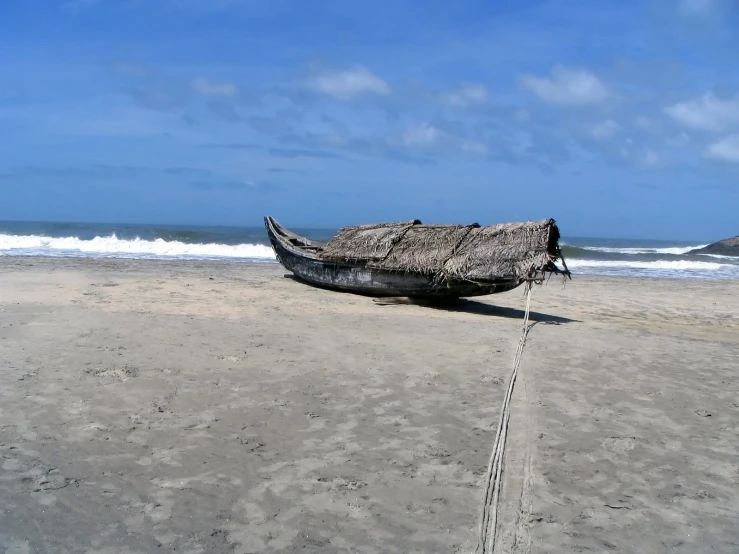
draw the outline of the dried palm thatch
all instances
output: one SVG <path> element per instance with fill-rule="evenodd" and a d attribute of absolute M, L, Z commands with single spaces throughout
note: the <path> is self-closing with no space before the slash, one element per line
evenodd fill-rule
<path fill-rule="evenodd" d="M 487 227 L 476 225 L 423 225 L 418 220 L 402 223 L 356 226 L 344 228 L 329 241 L 319 256 L 326 261 L 363 263 L 370 267 L 385 270 L 433 275 L 440 279 L 459 279 L 471 281 L 491 281 L 515 279 L 530 279 L 544 271 L 570 273 L 556 267 L 554 262 L 562 257 L 558 242 L 561 235 L 553 219 L 533 222 L 501 224 Z"/>
<path fill-rule="evenodd" d="M 529 278 L 538 272 L 555 269 L 554 261 L 562 256 L 558 246 L 559 231 L 553 219 L 549 219 L 536 222 L 501 224 L 472 230 L 459 250 L 447 260 L 442 271 L 445 276 L 471 280 L 487 280 L 494 276 L 505 279 L 512 278 Z"/>
<path fill-rule="evenodd" d="M 462 226 L 458 225 L 417 225 L 407 229 L 401 239 L 397 241 L 389 253 L 384 259 L 368 263 L 368 266 L 379 269 L 393 270 L 426 274 L 437 274 L 442 271 L 446 261 L 452 257 L 468 235 L 470 231 L 479 225 Z"/>
<path fill-rule="evenodd" d="M 327 261 L 348 262 L 366 262 L 378 260 L 382 260 L 387 257 L 393 247 L 403 236 L 408 229 L 415 225 L 422 224 L 418 219 L 409 222 L 393 223 L 386 223 L 345 227 L 327 243 L 321 253 L 321 257 Z"/>

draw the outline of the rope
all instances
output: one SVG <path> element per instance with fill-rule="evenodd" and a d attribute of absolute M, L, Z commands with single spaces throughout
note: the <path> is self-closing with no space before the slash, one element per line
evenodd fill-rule
<path fill-rule="evenodd" d="M 479 530 L 478 543 L 475 554 L 493 554 L 495 548 L 497 519 L 497 510 L 501 484 L 501 479 L 509 419 L 510 419 L 510 402 L 523 352 L 527 336 L 531 327 L 529 323 L 532 282 L 528 281 L 526 285 L 526 305 L 521 336 L 515 354 L 507 391 L 504 399 L 493 449 L 485 478 L 485 492 Z"/>

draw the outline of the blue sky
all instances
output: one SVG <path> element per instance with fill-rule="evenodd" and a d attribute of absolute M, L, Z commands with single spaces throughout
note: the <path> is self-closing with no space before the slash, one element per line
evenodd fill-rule
<path fill-rule="evenodd" d="M 258 225 L 267 212 L 288 226 L 326 226 L 417 218 L 430 222 L 495 222 L 555 217 L 566 235 L 690 239 L 716 239 L 739 233 L 739 6 L 738 0 L 512 0 L 426 1 L 70 0 L 3 1 L 0 18 L 0 219 Z"/>

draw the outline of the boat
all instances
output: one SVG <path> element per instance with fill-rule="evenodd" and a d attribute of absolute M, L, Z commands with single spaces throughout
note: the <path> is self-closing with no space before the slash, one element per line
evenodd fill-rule
<path fill-rule="evenodd" d="M 487 295 L 509 291 L 532 279 L 541 279 L 544 271 L 569 274 L 552 263 L 562 255 L 558 245 L 559 232 L 553 220 L 483 227 L 477 225 L 423 225 L 418 219 L 408 222 L 346 227 L 326 243 L 312 240 L 288 230 L 270 216 L 265 216 L 264 222 L 268 237 L 279 263 L 298 280 L 316 287 L 377 297 L 401 297 L 435 299 L 452 299 Z M 512 245 L 521 250 L 516 241 L 520 242 L 521 236 L 535 237 L 523 256 L 509 256 Z M 480 258 L 490 250 L 492 239 L 495 255 Z"/>

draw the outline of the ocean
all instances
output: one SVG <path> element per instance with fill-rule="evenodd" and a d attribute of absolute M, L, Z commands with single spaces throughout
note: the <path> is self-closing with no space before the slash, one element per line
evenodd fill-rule
<path fill-rule="evenodd" d="M 277 263 L 263 227 L 224 227 L 64 223 L 0 222 L 0 256 L 31 256 L 189 260 L 230 260 L 237 262 Z M 566 262 L 574 277 L 579 274 L 642 277 L 718 279 L 739 279 L 739 257 L 727 257 L 687 254 L 690 250 L 705 245 L 699 242 L 611 239 L 601 238 L 564 237 L 561 241 Z M 327 240 L 335 233 L 336 229 L 305 229 L 293 228 L 295 232 L 316 240 Z"/>

